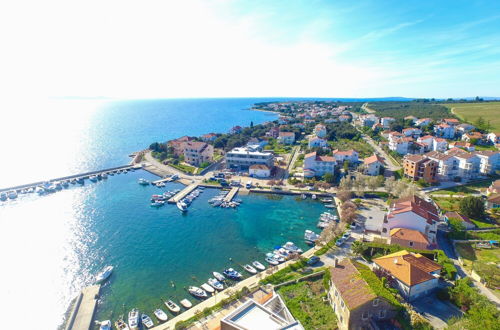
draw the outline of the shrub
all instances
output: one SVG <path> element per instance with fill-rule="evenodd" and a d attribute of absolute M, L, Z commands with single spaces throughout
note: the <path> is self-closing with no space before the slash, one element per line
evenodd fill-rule
<path fill-rule="evenodd" d="M 460 212 L 468 217 L 478 219 L 476 218 L 481 218 L 484 216 L 485 210 L 485 206 L 483 200 L 479 197 L 469 196 L 464 198 L 460 201 L 459 206 Z"/>

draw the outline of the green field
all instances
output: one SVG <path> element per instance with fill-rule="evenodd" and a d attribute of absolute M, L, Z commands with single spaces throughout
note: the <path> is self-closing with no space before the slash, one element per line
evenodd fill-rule
<path fill-rule="evenodd" d="M 481 102 L 479 103 L 466 103 L 446 104 L 447 107 L 451 109 L 452 113 L 453 113 L 462 120 L 473 124 L 481 116 L 486 122 L 490 124 L 490 131 L 500 131 L 500 102 Z"/>

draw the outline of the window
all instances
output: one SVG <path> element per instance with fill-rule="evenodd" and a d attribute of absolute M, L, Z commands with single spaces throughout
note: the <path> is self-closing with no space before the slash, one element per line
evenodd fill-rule
<path fill-rule="evenodd" d="M 373 306 L 378 306 L 380 301 L 381 300 L 377 298 L 373 300 Z"/>
<path fill-rule="evenodd" d="M 345 306 L 343 301 L 341 301 L 341 306 L 343 310 Z"/>
<path fill-rule="evenodd" d="M 362 314 L 362 318 L 363 320 L 367 320 L 369 316 L 369 313 L 366 311 L 365 310 Z"/>
<path fill-rule="evenodd" d="M 335 291 L 335 295 L 337 298 L 338 294 L 338 291 L 336 289 Z"/>
<path fill-rule="evenodd" d="M 379 313 L 379 318 L 381 318 L 381 319 L 386 317 L 386 310 L 384 309 L 385 310 L 380 310 Z"/>
<path fill-rule="evenodd" d="M 409 244 L 410 247 L 414 247 L 412 246 L 414 245 L 412 241 L 410 241 Z"/>
<path fill-rule="evenodd" d="M 387 233 L 387 228 L 383 228 L 382 232 L 385 233 Z M 383 221 L 386 222 L 388 221 Z"/>

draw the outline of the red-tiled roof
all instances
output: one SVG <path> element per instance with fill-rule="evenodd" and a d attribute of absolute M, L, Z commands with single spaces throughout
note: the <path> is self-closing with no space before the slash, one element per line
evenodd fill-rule
<path fill-rule="evenodd" d="M 392 204 L 390 213 L 388 214 L 388 218 L 391 218 L 398 214 L 408 212 L 412 212 L 424 218 L 430 225 L 434 221 L 438 221 L 438 211 L 432 203 L 428 202 L 417 196 L 413 195 L 413 196 L 397 200 Z"/>

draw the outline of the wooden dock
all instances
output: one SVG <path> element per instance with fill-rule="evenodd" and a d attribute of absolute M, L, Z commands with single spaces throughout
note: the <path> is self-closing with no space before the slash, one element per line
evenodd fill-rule
<path fill-rule="evenodd" d="M 176 204 L 176 203 L 184 198 L 194 190 L 197 188 L 198 188 L 198 183 L 195 183 L 187 186 L 177 194 L 168 200 L 168 203 L 172 204 Z"/>
<path fill-rule="evenodd" d="M 100 287 L 102 287 L 98 284 L 84 288 L 77 299 L 74 306 L 69 320 L 66 326 L 66 330 L 88 330 L 93 329 L 93 320 L 95 311 L 97 306 L 97 302 L 99 297 Z"/>
<path fill-rule="evenodd" d="M 231 188 L 230 192 L 225 196 L 223 201 L 226 202 L 231 202 L 234 197 L 235 197 L 239 190 L 239 187 L 234 187 L 232 188 Z"/>

